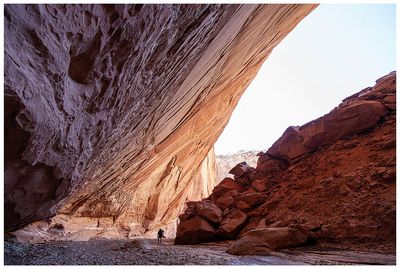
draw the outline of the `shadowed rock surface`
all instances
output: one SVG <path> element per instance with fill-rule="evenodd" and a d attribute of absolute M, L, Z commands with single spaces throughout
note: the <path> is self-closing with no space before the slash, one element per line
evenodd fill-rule
<path fill-rule="evenodd" d="M 327 114 L 302 126 L 290 126 L 267 152 L 260 154 L 255 170 L 242 162 L 231 169 L 234 179 L 226 178 L 214 188 L 213 192 L 208 198 L 223 210 L 223 219 L 215 234 L 218 240 L 218 230 L 224 225 L 231 223 L 229 212 L 242 210 L 246 220 L 232 239 L 238 239 L 230 248 L 230 253 L 237 255 L 268 253 L 276 249 L 308 243 L 315 243 L 318 239 L 327 242 L 340 242 L 346 240 L 352 242 L 374 242 L 389 246 L 392 252 L 395 248 L 396 236 L 396 71 L 377 80 L 375 86 L 367 88 L 347 98 L 337 107 Z M 296 236 L 288 236 L 296 243 L 290 244 L 286 234 L 276 232 L 291 229 Z M 181 220 L 178 229 L 186 222 L 190 219 Z"/>
<path fill-rule="evenodd" d="M 198 200 L 209 195 L 215 183 L 215 168 L 212 146 L 220 135 L 240 97 L 272 50 L 316 5 L 59 5 L 5 5 L 4 17 L 5 53 L 5 230 L 11 232 L 35 221 L 48 220 L 34 223 L 19 234 L 26 239 L 41 236 L 50 238 L 85 239 L 98 236 L 109 237 L 128 237 L 168 226 L 167 232 L 173 234 L 177 216 L 187 200 Z"/>

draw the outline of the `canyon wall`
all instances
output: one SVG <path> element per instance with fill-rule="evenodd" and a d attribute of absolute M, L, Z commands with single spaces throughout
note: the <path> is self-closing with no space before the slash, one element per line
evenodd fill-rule
<path fill-rule="evenodd" d="M 213 154 L 212 147 L 225 126 L 240 97 L 272 50 L 316 5 L 291 5 L 5 5 L 4 17 L 5 79 L 5 231 L 14 231 L 35 221 L 44 220 L 33 225 L 68 235 L 76 235 L 84 227 L 89 227 L 91 236 L 104 234 L 105 229 L 110 231 L 111 236 L 126 236 L 145 233 L 175 222 L 186 200 L 200 199 L 209 193 L 213 185 L 205 166 L 212 165 L 206 155 Z"/>
<path fill-rule="evenodd" d="M 377 80 L 375 86 L 367 88 L 343 100 L 340 105 L 327 114 L 302 126 L 291 126 L 283 134 L 265 153 L 261 153 L 255 169 L 241 162 L 230 171 L 234 178 L 226 178 L 216 187 L 208 198 L 198 202 L 188 202 L 185 212 L 181 214 L 175 242 L 179 244 L 196 243 L 224 239 L 237 239 L 227 251 L 232 254 L 266 254 L 274 249 L 311 243 L 317 240 L 346 242 L 362 242 L 386 244 L 393 250 L 396 242 L 396 71 L 391 73 Z"/>
<path fill-rule="evenodd" d="M 254 150 L 248 151 L 246 151 L 242 150 L 232 154 L 228 154 L 218 155 L 216 157 L 217 177 L 217 181 L 218 183 L 223 179 L 230 176 L 229 171 L 237 164 L 245 161 L 249 166 L 254 167 L 256 166 L 258 158 L 257 154 L 261 152 L 259 151 Z"/>

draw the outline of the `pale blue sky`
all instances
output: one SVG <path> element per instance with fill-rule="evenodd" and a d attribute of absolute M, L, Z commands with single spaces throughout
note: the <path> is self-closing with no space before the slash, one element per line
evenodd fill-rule
<path fill-rule="evenodd" d="M 227 126 L 215 146 L 217 154 L 233 153 L 242 150 L 264 150 L 270 147 L 282 134 L 287 127 L 293 125 L 302 125 L 327 113 L 340 103 L 342 99 L 369 86 L 373 86 L 376 79 L 396 69 L 396 18 L 396 9 L 394 4 L 323 4 L 318 7 L 301 22 L 274 50 L 242 97 Z"/>

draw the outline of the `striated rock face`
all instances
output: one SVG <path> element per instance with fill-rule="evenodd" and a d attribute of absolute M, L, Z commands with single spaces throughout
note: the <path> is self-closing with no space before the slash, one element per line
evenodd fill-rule
<path fill-rule="evenodd" d="M 244 213 L 246 220 L 235 234 L 238 241 L 233 243 L 227 252 L 238 255 L 268 253 L 274 249 L 314 242 L 318 239 L 326 240 L 375 241 L 395 246 L 396 230 L 396 71 L 376 81 L 376 85 L 365 89 L 345 99 L 340 105 L 324 116 L 299 127 L 289 127 L 273 146 L 265 153 L 260 155 L 256 169 L 251 169 L 242 162 L 232 169 L 235 179 L 226 178 L 216 186 L 208 199 L 212 200 L 223 212 L 224 217 L 215 233 L 216 237 L 222 224 L 231 222 L 229 212 L 240 210 Z"/>
<path fill-rule="evenodd" d="M 44 223 L 36 223 L 29 228 L 41 227 L 45 233 L 50 222 L 63 226 L 68 238 L 88 226 L 87 236 L 104 236 L 105 231 L 110 231 L 110 236 L 129 236 L 174 223 L 186 200 L 198 200 L 208 195 L 214 185 L 212 146 L 222 131 L 242 94 L 274 47 L 313 9 L 316 5 L 5 5 L 5 50 L 5 231 L 20 229 L 31 222 L 56 216 Z"/>

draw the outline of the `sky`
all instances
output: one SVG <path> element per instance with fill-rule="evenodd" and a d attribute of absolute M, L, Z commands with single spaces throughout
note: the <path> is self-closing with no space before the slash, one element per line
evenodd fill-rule
<path fill-rule="evenodd" d="M 234 153 L 240 150 L 266 150 L 278 139 L 289 126 L 300 126 L 327 113 L 340 104 L 341 100 L 367 87 L 374 85 L 377 79 L 396 69 L 396 8 L 394 4 L 322 4 L 300 22 L 274 50 L 262 66 L 257 75 L 243 95 L 228 124 L 215 145 L 216 154 Z"/>

